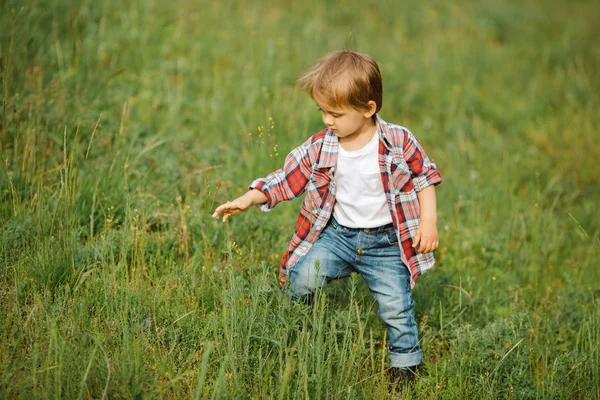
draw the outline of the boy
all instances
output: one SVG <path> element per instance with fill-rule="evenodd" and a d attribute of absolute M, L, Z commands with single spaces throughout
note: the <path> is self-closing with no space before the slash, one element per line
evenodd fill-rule
<path fill-rule="evenodd" d="M 433 161 L 429 160 L 416 138 L 406 128 L 386 122 L 377 115 L 382 105 L 382 82 L 378 66 L 369 56 L 346 50 L 331 52 L 323 58 L 299 80 L 317 104 L 327 128 L 311 137 L 287 156 L 283 168 L 253 182 L 247 193 L 216 208 L 212 218 L 226 220 L 230 216 L 240 214 L 253 205 L 260 205 L 261 211 L 270 211 L 278 202 L 295 198 L 306 192 L 304 201 L 294 234 L 281 263 L 280 284 L 293 299 L 310 302 L 316 290 L 331 280 L 348 277 L 353 272 L 360 273 L 379 304 L 379 316 L 387 324 L 392 382 L 399 380 L 412 381 L 416 367 L 422 362 L 411 292 L 417 278 L 434 264 L 433 252 L 438 246 L 436 201 L 434 188 L 442 179 Z"/>

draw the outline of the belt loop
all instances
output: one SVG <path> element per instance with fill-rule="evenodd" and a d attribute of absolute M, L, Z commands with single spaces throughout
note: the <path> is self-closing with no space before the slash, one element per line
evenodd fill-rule
<path fill-rule="evenodd" d="M 331 225 L 337 233 L 338 230 L 338 227 L 339 225 L 333 216 L 332 215 L 330 222 Z"/>

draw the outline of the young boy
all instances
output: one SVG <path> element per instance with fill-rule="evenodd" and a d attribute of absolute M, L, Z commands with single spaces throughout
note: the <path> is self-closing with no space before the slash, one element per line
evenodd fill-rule
<path fill-rule="evenodd" d="M 360 273 L 379 304 L 379 315 L 388 328 L 391 380 L 413 380 L 415 368 L 422 362 L 411 292 L 417 278 L 434 264 L 433 252 L 438 246 L 436 201 L 434 188 L 442 179 L 433 161 L 428 158 L 417 139 L 406 128 L 385 122 L 378 114 L 382 105 L 382 82 L 378 65 L 367 55 L 344 50 L 330 53 L 323 58 L 299 80 L 317 104 L 327 128 L 314 135 L 288 155 L 282 168 L 252 183 L 247 193 L 216 208 L 212 218 L 226 220 L 230 216 L 240 214 L 253 205 L 260 205 L 261 211 L 269 211 L 280 201 L 292 199 L 306 193 L 294 234 L 281 263 L 280 284 L 293 299 L 310 302 L 316 290 L 331 280 L 348 277 L 353 272 Z"/>

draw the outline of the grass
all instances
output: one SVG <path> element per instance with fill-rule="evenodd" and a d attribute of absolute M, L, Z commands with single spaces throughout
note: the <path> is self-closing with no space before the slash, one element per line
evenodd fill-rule
<path fill-rule="evenodd" d="M 445 181 L 437 190 L 441 247 L 437 252 L 437 268 L 421 277 L 414 292 L 426 367 L 415 387 L 421 398 L 597 399 L 600 395 L 599 219 L 600 185 L 597 170 L 600 85 L 597 4 L 591 1 L 477 2 L 309 2 L 70 1 L 0 2 L 1 117 L 0 222 L 0 398 L 387 398 L 385 331 L 376 314 L 376 306 L 360 277 L 332 284 L 311 309 L 291 302 L 278 291 L 278 262 L 291 236 L 300 201 L 281 205 L 268 215 L 253 210 L 223 225 L 208 218 L 217 203 L 240 194 L 253 179 L 280 167 L 286 153 L 323 125 L 313 103 L 295 84 L 295 79 L 327 51 L 348 45 L 377 59 L 384 78 L 383 118 L 409 127 L 436 161 Z"/>

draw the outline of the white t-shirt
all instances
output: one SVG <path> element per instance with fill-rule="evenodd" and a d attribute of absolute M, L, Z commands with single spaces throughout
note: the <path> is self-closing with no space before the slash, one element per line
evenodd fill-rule
<path fill-rule="evenodd" d="M 339 224 L 352 228 L 374 228 L 392 223 L 392 217 L 387 205 L 382 183 L 378 157 L 379 136 L 376 131 L 370 142 L 362 148 L 354 151 L 346 151 L 338 143 L 338 154 L 336 170 L 334 176 L 334 181 L 336 185 L 336 200 L 332 214 Z"/>

